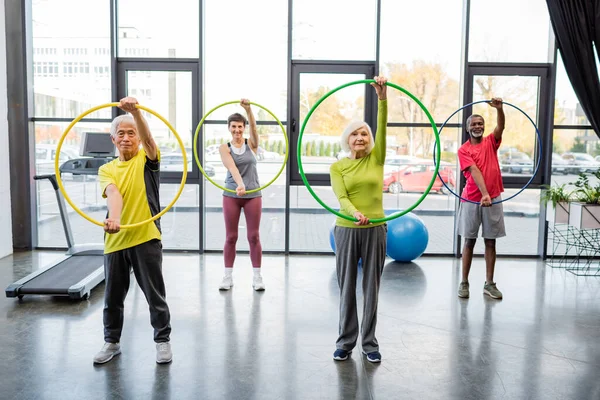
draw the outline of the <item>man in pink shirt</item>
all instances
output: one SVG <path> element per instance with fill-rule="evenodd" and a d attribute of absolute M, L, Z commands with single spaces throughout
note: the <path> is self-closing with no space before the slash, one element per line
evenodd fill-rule
<path fill-rule="evenodd" d="M 458 296 L 462 298 L 469 298 L 469 285 L 468 278 L 471 267 L 474 247 L 481 227 L 485 245 L 486 277 L 483 293 L 495 299 L 502 299 L 502 294 L 497 288 L 493 280 L 496 257 L 496 239 L 506 236 L 502 204 L 491 204 L 502 199 L 500 194 L 504 191 L 497 153 L 498 149 L 501 143 L 505 122 L 502 99 L 498 98 L 493 98 L 489 105 L 497 110 L 497 124 L 493 132 L 484 138 L 485 121 L 481 115 L 473 114 L 467 120 L 467 131 L 471 137 L 458 149 L 458 157 L 461 169 L 466 179 L 466 184 L 461 197 L 479 204 L 462 201 L 458 213 L 458 234 L 462 236 L 464 240 L 462 263 L 462 281 L 459 287 Z"/>

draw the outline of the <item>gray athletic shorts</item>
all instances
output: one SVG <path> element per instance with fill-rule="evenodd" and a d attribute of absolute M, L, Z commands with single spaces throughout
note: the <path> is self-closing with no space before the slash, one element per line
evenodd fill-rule
<path fill-rule="evenodd" d="M 482 237 L 488 239 L 495 239 L 506 236 L 502 203 L 494 204 L 490 207 L 483 207 L 478 204 L 466 202 L 461 202 L 458 214 L 458 222 L 457 233 L 466 239 L 476 239 L 479 235 L 479 227 L 482 226 Z M 501 200 L 501 196 L 492 199 L 492 202 Z"/>

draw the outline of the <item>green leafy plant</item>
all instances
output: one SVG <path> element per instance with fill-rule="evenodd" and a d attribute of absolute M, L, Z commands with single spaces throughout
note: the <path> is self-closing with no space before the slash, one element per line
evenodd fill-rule
<path fill-rule="evenodd" d="M 550 186 L 546 185 L 542 186 L 543 189 L 545 189 L 541 197 L 544 206 L 551 202 L 554 208 L 556 208 L 556 205 L 560 202 L 568 202 L 572 200 L 573 193 L 566 189 L 566 183 L 561 185 Z"/>
<path fill-rule="evenodd" d="M 580 173 L 578 180 L 574 184 L 577 189 L 574 192 L 576 199 L 580 202 L 588 204 L 600 204 L 600 170 L 588 175 L 593 175 L 597 181 L 595 186 L 589 182 L 589 177 L 584 173 Z"/>

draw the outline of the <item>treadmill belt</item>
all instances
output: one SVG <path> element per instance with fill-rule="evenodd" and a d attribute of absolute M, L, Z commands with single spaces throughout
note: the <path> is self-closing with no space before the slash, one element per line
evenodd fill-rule
<path fill-rule="evenodd" d="M 21 286 L 19 290 L 19 294 L 66 294 L 69 288 L 89 275 L 104 264 L 104 255 L 96 256 L 72 256 L 29 281 Z"/>

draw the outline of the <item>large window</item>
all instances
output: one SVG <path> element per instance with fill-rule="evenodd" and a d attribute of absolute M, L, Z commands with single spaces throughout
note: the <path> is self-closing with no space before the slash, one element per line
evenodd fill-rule
<path fill-rule="evenodd" d="M 75 117 L 93 106 L 111 102 L 110 52 L 97 50 L 108 50 L 110 46 L 110 9 L 107 2 L 99 0 L 82 1 L 72 0 L 39 0 L 32 3 L 32 24 L 34 113 L 35 117 Z M 97 115 L 105 118 L 111 115 L 110 109 L 105 109 Z M 73 16 L 93 16 L 93 18 L 74 18 Z"/>
<path fill-rule="evenodd" d="M 286 120 L 287 78 L 287 2 L 275 0 L 260 0 L 249 2 L 233 0 L 205 1 L 204 31 L 205 37 L 204 45 L 205 51 L 203 62 L 204 68 L 204 113 L 223 102 L 245 98 L 262 105 L 269 109 L 282 121 Z M 223 120 L 228 118 L 222 110 L 210 115 L 211 120 Z"/>
<path fill-rule="evenodd" d="M 353 0 L 342 2 L 330 0 L 232 0 L 212 1 L 176 0 L 167 7 L 156 0 L 77 1 L 73 0 L 33 0 L 32 5 L 32 71 L 36 174 L 53 173 L 57 142 L 71 118 L 94 106 L 114 101 L 127 93 L 165 117 L 179 131 L 188 159 L 188 182 L 178 203 L 162 220 L 165 248 L 222 250 L 225 239 L 221 191 L 199 174 L 194 162 L 192 138 L 199 120 L 220 103 L 247 98 L 270 109 L 287 128 L 283 133 L 271 114 L 253 106 L 259 132 L 258 169 L 261 185 L 271 181 L 288 155 L 289 163 L 281 176 L 263 192 L 263 211 L 260 230 L 264 251 L 330 251 L 329 231 L 335 218 L 312 198 L 299 176 L 296 150 L 300 128 L 309 110 L 324 93 L 341 84 L 372 77 L 377 71 L 416 96 L 439 126 L 464 103 L 499 96 L 525 110 L 544 132 L 553 130 L 547 126 L 549 64 L 554 58 L 551 28 L 545 2 L 510 0 L 496 4 L 485 0 Z M 465 138 L 462 112 L 449 121 L 440 136 L 440 177 L 435 176 L 433 158 L 435 137 L 427 115 L 409 95 L 388 89 L 387 155 L 383 179 L 383 201 L 386 212 L 408 209 L 421 197 L 434 177 L 433 188 L 414 212 L 425 222 L 431 236 L 426 254 L 455 252 L 455 213 L 458 202 L 448 191 L 461 189 L 456 153 Z M 343 156 L 338 136 L 349 121 L 358 119 L 376 125 L 376 97 L 369 85 L 353 85 L 338 92 L 319 105 L 306 126 L 300 150 L 304 170 L 314 191 L 333 209 L 339 206 L 329 182 L 329 166 Z M 580 108 L 559 56 L 557 69 L 552 158 L 552 182 L 572 184 L 578 173 L 596 168 L 600 154 L 600 141 Z M 503 196 L 511 196 L 528 180 L 539 155 L 532 124 L 516 110 L 506 107 L 507 125 L 499 156 L 507 189 Z M 508 238 L 499 242 L 498 254 L 535 254 L 538 248 L 540 183 L 547 183 L 549 177 L 539 172 L 530 188 L 505 204 Z M 232 138 L 225 121 L 230 114 L 245 111 L 236 103 L 214 111 L 204 122 L 198 148 L 205 174 L 221 185 L 226 175 L 218 147 Z M 161 199 L 165 206 L 177 191 L 184 156 L 164 124 L 148 114 L 148 121 L 162 151 Z M 37 183 L 39 246 L 47 247 L 65 246 L 54 192 L 46 181 Z M 99 220 L 107 210 L 94 176 L 64 176 L 65 185 L 77 205 Z M 107 130 L 116 110 L 107 108 L 88 116 L 68 133 L 59 162 L 78 157 L 81 132 Z M 67 207 L 77 241 L 102 241 L 102 234 Z M 495 114 L 485 103 L 468 110 L 485 116 L 488 134 L 495 124 Z M 238 250 L 248 250 L 243 214 L 239 226 Z M 286 155 L 284 135 L 290 139 L 290 153 Z M 71 18 L 76 15 L 94 18 Z"/>
<path fill-rule="evenodd" d="M 589 122 L 578 101 L 565 69 L 560 53 L 558 53 L 557 60 L 555 103 L 555 110 L 554 121 L 555 125 L 576 125 L 589 126 Z"/>
<path fill-rule="evenodd" d="M 196 0 L 172 0 L 167 7 L 165 2 L 157 0 L 118 0 L 118 56 L 130 58 L 158 57 L 163 58 L 197 58 L 199 54 L 199 8 L 200 2 Z"/>
<path fill-rule="evenodd" d="M 382 0 L 380 48 L 380 71 L 391 80 L 409 91 L 422 101 L 437 121 L 442 122 L 455 110 L 459 107 L 459 91 L 461 56 L 462 0 L 429 0 L 417 2 L 411 1 Z M 411 101 L 402 101 L 402 103 L 390 107 L 390 122 L 427 122 L 424 117 Z M 393 89 L 389 96 L 391 105 L 395 98 L 403 96 Z M 440 35 L 438 30 L 431 27 L 443 27 L 444 34 Z M 410 18 L 409 15 L 421 15 L 427 18 Z"/>
<path fill-rule="evenodd" d="M 36 181 L 38 240 L 38 246 L 45 247 L 62 247 L 67 246 L 55 191 L 49 181 L 45 180 Z M 76 206 L 96 220 L 103 220 L 106 214 L 106 201 L 101 196 L 99 183 L 96 176 L 66 174 L 62 174 L 63 184 L 69 196 Z M 56 156 L 56 142 L 67 127 L 68 123 L 36 122 L 35 127 L 36 142 L 35 153 L 35 171 L 36 175 L 54 174 L 54 164 Z M 60 164 L 72 159 L 80 158 L 80 147 L 82 132 L 108 132 L 110 127 L 109 123 L 81 122 L 70 131 L 64 142 L 59 155 Z M 90 243 L 102 243 L 103 231 L 101 227 L 97 227 L 81 217 L 67 204 L 68 219 L 77 244 Z"/>
<path fill-rule="evenodd" d="M 471 0 L 469 43 L 469 62 L 550 62 L 552 55 L 550 44 L 550 35 L 551 29 L 546 2 L 539 1 L 505 0 L 501 4 L 484 0 Z"/>
<path fill-rule="evenodd" d="M 305 60 L 375 60 L 376 52 L 376 18 L 377 4 L 376 0 L 349 0 L 342 2 L 334 0 L 303 0 L 293 2 L 292 59 Z"/>

